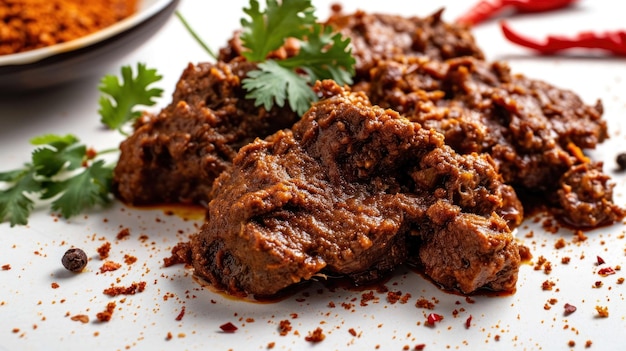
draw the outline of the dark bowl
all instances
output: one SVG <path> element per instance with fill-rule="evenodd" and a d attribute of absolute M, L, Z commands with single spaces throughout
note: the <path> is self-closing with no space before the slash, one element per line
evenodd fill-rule
<path fill-rule="evenodd" d="M 133 15 L 111 26 L 90 35 L 67 42 L 20 53 L 0 56 L 0 94 L 8 94 L 28 92 L 58 85 L 96 74 L 102 71 L 102 67 L 117 60 L 133 51 L 144 43 L 158 31 L 169 19 L 176 8 L 180 0 L 143 0 L 139 3 L 139 10 Z"/>

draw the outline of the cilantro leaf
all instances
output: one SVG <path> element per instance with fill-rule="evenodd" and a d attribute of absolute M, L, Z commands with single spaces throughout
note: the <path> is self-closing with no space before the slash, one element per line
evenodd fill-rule
<path fill-rule="evenodd" d="M 306 79 L 289 69 L 281 66 L 276 60 L 269 60 L 258 65 L 259 70 L 255 70 L 248 73 L 248 77 L 242 81 L 244 87 L 248 92 L 246 98 L 255 99 L 255 105 L 262 105 L 269 110 L 274 103 L 282 107 L 287 99 L 292 110 L 302 114 L 310 108 L 310 103 L 316 99 L 316 95 L 307 83 Z"/>
<path fill-rule="evenodd" d="M 10 183 L 11 186 L 7 189 L 0 192 L 0 222 L 9 221 L 11 226 L 27 224 L 27 220 L 34 207 L 34 202 L 25 194 L 32 193 L 40 193 L 42 189 L 39 183 L 35 179 L 35 168 L 27 164 L 25 168 L 6 172 L 0 173 L 0 181 Z"/>
<path fill-rule="evenodd" d="M 98 160 L 88 167 L 82 172 L 65 180 L 57 182 L 52 181 L 43 183 L 46 190 L 40 199 L 50 199 L 60 194 L 60 197 L 52 202 L 52 209 L 60 211 L 63 217 L 69 218 L 83 211 L 96 205 L 102 205 L 107 203 L 111 200 L 109 191 L 112 179 L 113 167 L 106 167 L 103 160 Z"/>
<path fill-rule="evenodd" d="M 85 157 L 86 149 L 85 145 L 76 145 L 79 140 L 74 136 L 70 134 L 63 136 L 49 134 L 31 139 L 31 144 L 36 145 L 42 145 L 46 146 L 35 150 L 32 155 L 32 160 L 38 174 L 46 177 L 50 177 L 56 174 L 65 166 L 68 170 L 72 170 L 81 166 Z"/>
<path fill-rule="evenodd" d="M 100 108 L 101 122 L 112 129 L 116 129 L 122 132 L 121 128 L 128 122 L 132 121 L 141 116 L 141 112 L 136 110 L 136 106 L 140 105 L 147 106 L 153 106 L 156 102 L 153 98 L 160 97 L 163 91 L 161 88 L 149 88 L 150 85 L 162 79 L 155 69 L 148 69 L 145 64 L 137 63 L 137 73 L 134 78 L 131 66 L 125 66 L 121 68 L 122 78 L 122 84 L 115 75 L 107 75 L 101 79 L 99 90 L 110 97 L 103 95 L 99 99 Z"/>
<path fill-rule="evenodd" d="M 283 1 L 279 4 L 276 0 L 267 0 L 265 12 L 260 11 L 258 0 L 250 0 L 250 7 L 243 10 L 250 18 L 250 20 L 243 18 L 241 20 L 243 31 L 240 37 L 243 44 L 248 50 L 241 54 L 248 60 L 252 62 L 260 62 L 264 61 L 269 53 L 281 47 L 286 39 L 291 37 L 296 38 L 303 38 L 310 31 L 309 26 L 313 25 L 317 20 L 314 14 L 314 8 L 309 0 L 295 0 Z"/>
<path fill-rule="evenodd" d="M 340 33 L 333 33 L 332 28 L 327 26 L 317 24 L 312 27 L 311 33 L 306 41 L 301 42 L 299 53 L 295 56 L 280 61 L 280 65 L 284 67 L 297 68 L 303 69 L 307 74 L 312 85 L 316 80 L 332 79 L 341 85 L 353 83 L 351 77 L 355 74 L 354 66 L 356 62 L 355 58 L 351 54 L 350 43 L 350 39 L 344 39 Z"/>
<path fill-rule="evenodd" d="M 332 28 L 323 26 L 317 22 L 311 0 L 297 0 L 287 1 L 267 0 L 265 12 L 260 11 L 258 0 L 251 0 L 249 8 L 243 10 L 251 19 L 242 18 L 243 31 L 240 37 L 245 50 L 241 54 L 249 61 L 258 63 L 258 69 L 251 71 L 243 81 L 243 87 L 248 91 L 247 98 L 255 99 L 255 106 L 263 105 L 265 109 L 271 109 L 274 103 L 281 107 L 287 99 L 292 110 L 302 115 L 317 98 L 311 88 L 315 81 L 323 79 L 333 79 L 339 84 L 351 84 L 356 61 L 351 52 L 349 38 L 343 39 L 340 33 L 333 33 Z M 279 60 L 267 59 L 268 55 L 282 46 L 288 38 L 300 41 L 299 52 L 294 56 Z"/>

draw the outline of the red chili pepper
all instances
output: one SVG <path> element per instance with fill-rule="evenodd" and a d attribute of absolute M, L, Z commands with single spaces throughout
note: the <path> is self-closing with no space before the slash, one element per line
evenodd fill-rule
<path fill-rule="evenodd" d="M 457 23 L 473 26 L 490 18 L 505 10 L 512 10 L 516 12 L 527 13 L 551 11 L 569 6 L 577 0 L 490 0 L 481 0 L 456 20 Z"/>
<path fill-rule="evenodd" d="M 510 41 L 514 43 L 534 50 L 542 54 L 552 54 L 569 49 L 575 48 L 598 49 L 610 52 L 615 55 L 626 56 L 626 31 L 622 30 L 610 32 L 597 33 L 593 32 L 582 32 L 573 37 L 550 35 L 543 41 L 539 41 L 524 36 L 514 31 L 503 21 L 501 24 L 501 28 L 505 37 Z"/>

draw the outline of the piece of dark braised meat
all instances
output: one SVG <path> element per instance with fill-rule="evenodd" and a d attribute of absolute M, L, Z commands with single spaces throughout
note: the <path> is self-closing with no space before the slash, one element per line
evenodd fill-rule
<path fill-rule="evenodd" d="M 606 121 L 602 119 L 602 104 L 587 105 L 573 92 L 553 86 L 547 83 L 511 73 L 509 67 L 503 62 L 487 62 L 466 57 L 442 61 L 419 58 L 403 58 L 381 62 L 372 70 L 368 81 L 363 81 L 354 89 L 365 91 L 373 103 L 395 110 L 427 128 L 433 128 L 445 135 L 445 142 L 460 153 L 488 153 L 493 157 L 504 180 L 522 194 L 533 194 L 541 198 L 541 202 L 549 204 L 557 215 L 570 224 L 579 227 L 595 227 L 624 219 L 625 212 L 613 202 L 613 185 L 602 171 L 602 165 L 588 159 L 581 150 L 594 148 L 608 137 Z"/>
<path fill-rule="evenodd" d="M 356 81 L 369 76 L 369 70 L 379 62 L 399 56 L 412 57 L 417 56 L 430 58 L 434 60 L 443 60 L 458 57 L 470 56 L 481 60 L 485 57 L 468 27 L 446 22 L 442 20 L 443 9 L 425 17 L 392 15 L 377 13 L 367 13 L 362 11 L 346 14 L 339 12 L 331 14 L 325 23 L 329 25 L 351 39 L 352 52 L 357 61 L 356 68 Z"/>
<path fill-rule="evenodd" d="M 126 203 L 137 205 L 156 204 L 206 204 L 209 200 L 209 193 L 214 179 L 229 166 L 238 149 L 258 137 L 264 137 L 280 129 L 290 127 L 298 116 L 288 108 L 277 108 L 267 111 L 263 108 L 254 106 L 254 101 L 245 98 L 246 93 L 241 86 L 241 80 L 255 65 L 238 59 L 228 63 L 208 63 L 190 64 L 183 72 L 176 86 L 171 103 L 155 115 L 145 115 L 136 125 L 134 133 L 120 144 L 121 154 L 114 173 L 114 190 L 117 197 Z"/>
<path fill-rule="evenodd" d="M 291 285 L 323 275 L 345 275 L 361 282 L 377 277 L 414 257 L 432 279 L 448 288 L 470 293 L 478 289 L 510 290 L 515 287 L 520 260 L 518 248 L 507 222 L 518 225 L 523 217 L 521 205 L 511 188 L 503 183 L 490 157 L 485 154 L 460 155 L 444 144 L 443 135 L 400 116 L 396 112 L 371 105 L 366 96 L 345 90 L 331 81 L 324 81 L 315 87 L 321 98 L 290 130 L 279 131 L 263 140 L 259 139 L 240 149 L 230 170 L 224 172 L 215 181 L 206 223 L 191 241 L 195 274 L 233 295 L 272 295 Z M 413 252 L 409 252 L 408 238 L 419 243 Z"/>

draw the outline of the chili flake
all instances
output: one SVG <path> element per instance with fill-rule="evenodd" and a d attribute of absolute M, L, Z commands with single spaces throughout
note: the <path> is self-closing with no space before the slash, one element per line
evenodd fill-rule
<path fill-rule="evenodd" d="M 181 321 L 183 319 L 185 312 L 185 306 L 182 306 L 180 313 L 179 313 L 175 319 L 177 321 Z"/>
<path fill-rule="evenodd" d="M 578 309 L 575 306 L 568 303 L 567 302 L 564 306 L 564 313 L 565 315 L 569 315 L 575 312 Z"/>
<path fill-rule="evenodd" d="M 466 319 L 465 324 L 466 329 L 469 329 L 470 328 L 472 319 L 472 315 L 471 315 Z"/>
<path fill-rule="evenodd" d="M 223 332 L 228 333 L 233 333 L 238 329 L 235 325 L 230 322 L 220 325 L 220 328 Z"/>
<path fill-rule="evenodd" d="M 606 276 L 616 274 L 616 272 L 613 268 L 609 267 L 607 267 L 600 269 L 598 272 L 598 274 L 602 276 Z"/>
<path fill-rule="evenodd" d="M 605 262 L 603 258 L 599 256 L 597 256 L 597 264 L 600 265 L 604 264 Z"/>
<path fill-rule="evenodd" d="M 431 325 L 431 326 L 435 324 L 436 322 L 440 322 L 444 317 L 441 315 L 434 313 L 430 313 L 427 317 L 427 324 Z"/>

